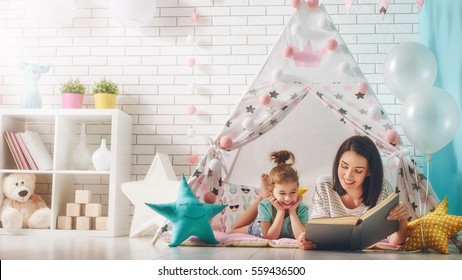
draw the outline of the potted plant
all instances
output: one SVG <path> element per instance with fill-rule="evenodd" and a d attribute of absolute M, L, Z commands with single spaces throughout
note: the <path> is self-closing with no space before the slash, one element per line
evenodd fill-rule
<path fill-rule="evenodd" d="M 93 93 L 95 104 L 96 109 L 111 109 L 115 108 L 117 94 L 119 93 L 118 85 L 114 82 L 105 78 L 104 78 L 94 84 Z"/>
<path fill-rule="evenodd" d="M 61 83 L 60 89 L 61 93 L 62 105 L 63 108 L 81 108 L 83 103 L 83 97 L 85 93 L 85 87 L 81 81 L 77 78 L 78 79 L 70 79 L 62 84 Z"/>

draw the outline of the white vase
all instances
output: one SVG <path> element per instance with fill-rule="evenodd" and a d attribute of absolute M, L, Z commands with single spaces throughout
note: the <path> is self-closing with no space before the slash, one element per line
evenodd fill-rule
<path fill-rule="evenodd" d="M 100 148 L 95 151 L 92 156 L 92 162 L 94 166 L 97 171 L 105 171 L 110 169 L 111 152 L 107 149 L 106 144 L 106 139 L 102 139 L 101 143 Z"/>
<path fill-rule="evenodd" d="M 80 170 L 88 170 L 89 167 L 91 163 L 91 154 L 88 148 L 86 141 L 86 124 L 82 122 L 81 126 L 81 130 L 79 142 L 76 149 L 73 154 L 71 159 L 72 163 L 71 164 L 72 168 Z"/>

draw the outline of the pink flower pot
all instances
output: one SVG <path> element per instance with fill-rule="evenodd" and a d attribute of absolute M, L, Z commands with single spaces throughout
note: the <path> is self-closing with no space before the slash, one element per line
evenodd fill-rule
<path fill-rule="evenodd" d="M 77 109 L 82 107 L 83 101 L 83 94 L 73 93 L 63 93 L 61 94 L 62 100 L 62 107 L 65 108 L 70 108 Z"/>

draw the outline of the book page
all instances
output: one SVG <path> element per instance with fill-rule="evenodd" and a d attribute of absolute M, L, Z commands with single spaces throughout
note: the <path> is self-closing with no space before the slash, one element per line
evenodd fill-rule
<path fill-rule="evenodd" d="M 341 216 L 337 217 L 333 217 L 319 218 L 314 218 L 309 220 L 308 223 L 313 224 L 329 224 L 348 225 L 355 225 L 357 224 L 359 219 L 357 217 L 351 216 Z"/>
<path fill-rule="evenodd" d="M 384 200 L 380 203 L 376 205 L 376 206 L 370 209 L 361 215 L 360 218 L 361 220 L 365 220 L 367 218 L 371 216 L 379 211 L 388 204 L 393 201 L 393 199 L 399 194 L 395 193 L 392 193 Z"/>

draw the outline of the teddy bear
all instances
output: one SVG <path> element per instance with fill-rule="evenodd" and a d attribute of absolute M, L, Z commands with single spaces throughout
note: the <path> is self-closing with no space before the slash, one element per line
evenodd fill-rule
<path fill-rule="evenodd" d="M 2 183 L 2 189 L 4 197 L 1 215 L 2 227 L 12 232 L 21 228 L 42 229 L 50 228 L 51 216 L 51 210 L 40 196 L 34 193 L 36 178 L 34 174 L 28 173 L 13 173 L 3 178 Z"/>

